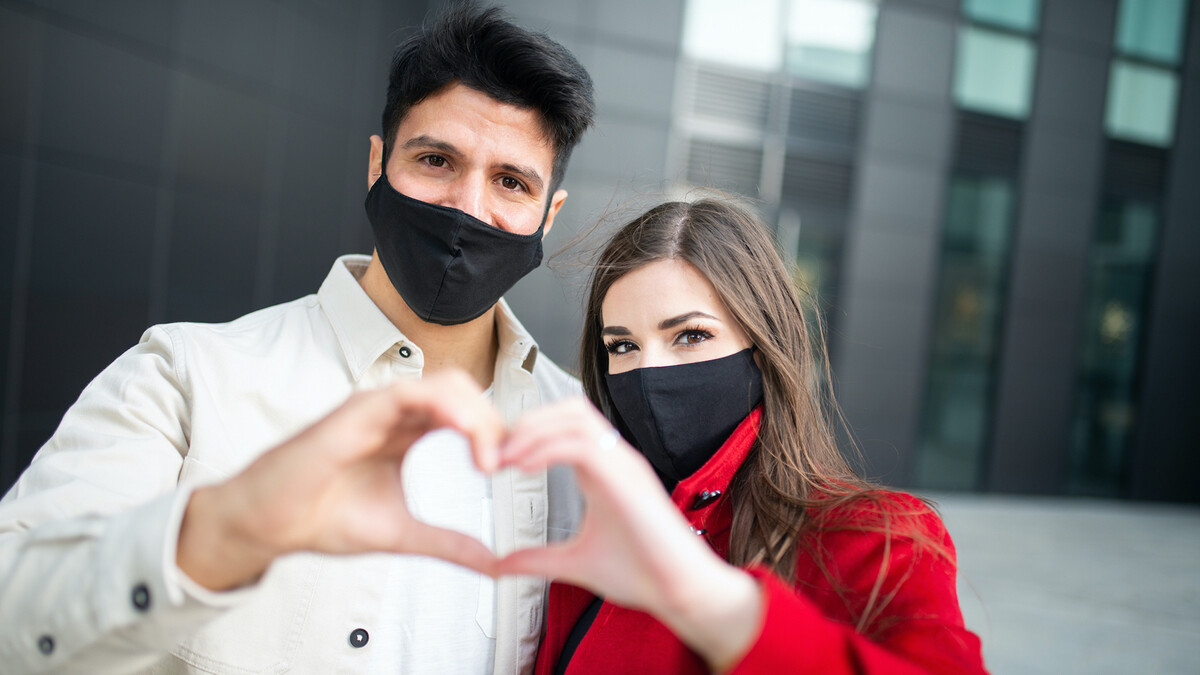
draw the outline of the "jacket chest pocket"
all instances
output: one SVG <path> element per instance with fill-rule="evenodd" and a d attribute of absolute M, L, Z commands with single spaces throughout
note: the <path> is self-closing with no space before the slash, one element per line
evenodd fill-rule
<path fill-rule="evenodd" d="M 172 654 L 198 671 L 211 673 L 284 673 L 291 669 L 302 637 L 313 595 L 322 567 L 321 557 L 310 554 L 298 554 L 277 560 L 268 571 L 252 598 L 245 603 L 226 612 L 172 650 Z"/>

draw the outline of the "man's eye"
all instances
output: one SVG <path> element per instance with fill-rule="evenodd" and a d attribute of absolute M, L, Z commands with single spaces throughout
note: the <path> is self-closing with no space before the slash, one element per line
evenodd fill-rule
<path fill-rule="evenodd" d="M 514 190 L 522 189 L 523 187 L 520 181 L 510 176 L 506 176 L 501 179 L 501 184 L 505 189 Z"/>
<path fill-rule="evenodd" d="M 445 158 L 440 156 L 434 155 L 430 155 L 423 158 L 425 162 L 431 166 L 436 167 L 443 167 L 446 162 Z"/>

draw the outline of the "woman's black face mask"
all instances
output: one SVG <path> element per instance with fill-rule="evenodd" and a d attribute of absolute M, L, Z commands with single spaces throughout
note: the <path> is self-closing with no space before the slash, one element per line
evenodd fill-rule
<path fill-rule="evenodd" d="M 545 217 L 536 232 L 528 235 L 515 234 L 490 225 L 457 209 L 427 203 L 405 196 L 391 187 L 385 172 L 372 186 L 365 200 L 365 208 L 376 239 L 376 252 L 393 286 L 412 310 L 424 321 L 445 325 L 461 324 L 477 318 L 490 308 L 519 280 L 539 265 L 542 259 L 542 239 Z"/>
<path fill-rule="evenodd" d="M 640 450 L 652 464 L 669 492 L 681 481 L 694 473 L 712 457 L 746 416 L 763 400 L 762 373 L 754 359 L 752 347 L 726 357 L 700 362 L 670 366 L 642 368 L 605 376 L 609 393 L 620 419 L 618 424 L 629 443 Z"/>

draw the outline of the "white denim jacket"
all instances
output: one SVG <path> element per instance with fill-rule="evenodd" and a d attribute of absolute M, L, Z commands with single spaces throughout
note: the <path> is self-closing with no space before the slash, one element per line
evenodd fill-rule
<path fill-rule="evenodd" d="M 317 294 L 255 312 L 227 324 L 174 324 L 151 327 L 139 342 L 92 381 L 0 505 L 0 672 L 294 673 L 366 673 L 371 655 L 350 645 L 349 633 L 378 619 L 389 559 L 383 554 L 347 557 L 300 554 L 281 558 L 254 586 L 227 593 L 210 593 L 184 577 L 174 563 L 182 512 L 193 487 L 233 476 L 257 456 L 332 410 L 353 392 L 421 375 L 424 355 L 384 317 L 358 284 L 367 256 L 340 257 Z M 575 528 L 580 512 L 579 497 L 569 473 L 552 470 L 549 475 L 502 471 L 491 477 L 497 554 L 564 538 Z M 531 407 L 580 392 L 579 383 L 538 352 L 536 345 L 502 300 L 497 311 L 499 346 L 492 397 L 508 422 Z M 531 671 L 542 623 L 543 581 L 516 576 L 499 581 L 496 598 L 495 674 Z"/>

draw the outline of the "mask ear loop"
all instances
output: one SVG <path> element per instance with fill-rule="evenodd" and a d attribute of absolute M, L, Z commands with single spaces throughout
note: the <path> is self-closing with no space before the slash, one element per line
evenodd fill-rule
<path fill-rule="evenodd" d="M 390 147 L 385 140 L 382 144 L 382 154 L 380 170 L 380 174 L 374 174 L 375 178 L 373 184 L 386 174 L 386 169 L 390 153 Z"/>

